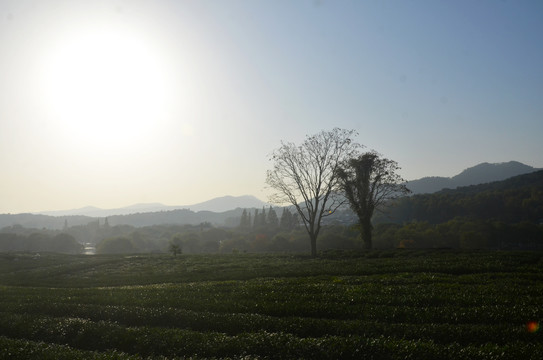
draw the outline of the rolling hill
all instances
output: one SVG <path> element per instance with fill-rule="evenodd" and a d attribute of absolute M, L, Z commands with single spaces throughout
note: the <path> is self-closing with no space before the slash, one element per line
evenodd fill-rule
<path fill-rule="evenodd" d="M 408 182 L 407 187 L 415 194 L 434 193 L 446 188 L 453 189 L 460 187 L 487 183 L 504 180 L 515 176 L 535 172 L 541 170 L 515 161 L 501 163 L 482 163 L 467 169 L 455 176 L 451 177 L 426 177 Z"/>
<path fill-rule="evenodd" d="M 94 207 L 86 207 L 72 210 L 44 212 L 32 214 L 28 213 L 22 214 L 0 214 L 0 229 L 16 225 L 28 228 L 43 229 L 62 229 L 65 225 L 72 226 L 86 225 L 90 223 L 98 221 L 102 224 L 107 216 L 110 225 L 129 225 L 138 227 L 162 224 L 193 225 L 205 222 L 221 226 L 233 226 L 241 215 L 242 209 L 259 209 L 270 206 L 254 196 L 247 195 L 243 196 L 227 196 L 215 198 L 208 201 L 188 206 L 168 206 L 156 203 L 150 204 L 138 204 L 116 209 L 101 209 Z"/>
<path fill-rule="evenodd" d="M 71 216 L 76 215 L 94 217 L 106 217 L 118 215 L 125 215 L 146 213 L 168 211 L 185 209 L 189 209 L 196 212 L 202 211 L 219 212 L 223 212 L 240 208 L 261 208 L 269 205 L 253 196 L 249 195 L 242 196 L 226 196 L 214 198 L 210 200 L 191 205 L 170 206 L 159 203 L 150 203 L 136 204 L 126 207 L 111 209 L 102 209 L 92 206 L 76 209 L 56 211 L 47 211 L 36 213 L 41 215 L 58 216 Z"/>
<path fill-rule="evenodd" d="M 543 170 L 517 176 L 500 181 L 451 189 L 445 189 L 432 194 L 420 194 L 400 199 L 395 205 L 389 208 L 387 216 L 377 216 L 373 221 L 380 222 L 386 222 L 407 223 L 415 221 L 423 221 L 435 224 L 445 222 L 457 217 L 475 220 L 489 220 L 510 223 L 526 222 L 537 223 L 543 223 Z"/>

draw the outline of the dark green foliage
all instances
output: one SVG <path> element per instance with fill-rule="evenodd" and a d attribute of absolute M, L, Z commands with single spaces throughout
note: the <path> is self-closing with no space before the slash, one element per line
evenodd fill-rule
<path fill-rule="evenodd" d="M 172 254 L 172 255 L 177 256 L 177 254 L 182 254 L 182 247 L 181 242 L 175 241 L 175 237 L 171 242 L 169 248 L 169 252 L 173 253 Z"/>
<path fill-rule="evenodd" d="M 273 229 L 278 227 L 279 225 L 279 220 L 276 211 L 270 205 L 270 207 L 267 214 L 266 223 L 267 223 L 269 227 Z"/>
<path fill-rule="evenodd" d="M 98 244 L 95 251 L 99 254 L 127 254 L 134 253 L 138 252 L 133 240 L 128 237 L 123 236 L 121 237 L 109 238 L 104 240 Z"/>
<path fill-rule="evenodd" d="M 280 220 L 280 224 L 279 225 L 282 230 L 291 230 L 295 228 L 297 226 L 298 222 L 298 215 L 291 212 L 288 207 L 284 207 L 282 213 Z"/>
<path fill-rule="evenodd" d="M 487 252 L 388 250 L 351 252 L 333 251 L 322 253 L 317 259 L 302 255 L 185 255 L 182 262 L 166 255 L 124 256 L 80 256 L 46 255 L 37 260 L 25 254 L 0 254 L 0 358 L 69 359 L 212 358 L 329 359 L 540 359 L 543 355 L 543 332 L 530 333 L 525 329 L 526 322 L 543 320 L 543 252 Z"/>
<path fill-rule="evenodd" d="M 437 225 L 426 222 L 415 222 L 406 224 L 402 226 L 397 224 L 377 224 L 375 230 L 375 243 L 378 248 L 451 248 L 476 249 L 543 249 L 543 226 L 527 222 L 515 224 L 508 224 L 501 222 L 478 220 L 470 220 L 457 218 L 450 221 Z"/>
<path fill-rule="evenodd" d="M 240 226 L 239 224 L 240 229 L 248 229 L 251 227 L 251 223 L 250 212 L 249 214 L 245 208 L 242 213 L 240 221 Z"/>
<path fill-rule="evenodd" d="M 368 152 L 350 160 L 338 169 L 338 175 L 341 181 L 341 187 L 348 201 L 351 208 L 358 218 L 357 226 L 366 249 L 370 249 L 374 246 L 372 240 L 373 228 L 372 219 L 375 211 L 383 208 L 386 204 L 395 199 L 410 192 L 404 184 L 405 180 L 400 177 L 397 172 L 400 168 L 396 162 L 385 158 L 375 152 Z"/>
<path fill-rule="evenodd" d="M 11 233 L 0 233 L 0 251 L 15 251 L 38 252 L 52 252 L 68 254 L 77 254 L 82 253 L 83 249 L 82 245 L 76 241 L 74 237 L 65 233 L 59 233 L 52 236 L 45 232 L 35 232 L 27 236 Z"/>
<path fill-rule="evenodd" d="M 519 176 L 506 180 L 494 183 L 463 187 L 453 190 L 444 190 L 434 194 L 417 195 L 400 199 L 394 206 L 389 209 L 387 216 L 378 217 L 373 221 L 380 222 L 386 222 L 393 221 L 399 223 L 415 221 L 427 221 L 433 224 L 446 222 L 456 217 L 461 217 L 473 220 L 486 220 L 499 221 L 507 223 L 516 223 L 526 221 L 538 224 L 543 220 L 543 170 L 533 173 Z"/>
<path fill-rule="evenodd" d="M 266 209 L 263 207 L 258 217 L 258 219 L 255 218 L 255 225 L 256 223 L 258 227 L 263 228 L 267 226 L 267 218 Z"/>

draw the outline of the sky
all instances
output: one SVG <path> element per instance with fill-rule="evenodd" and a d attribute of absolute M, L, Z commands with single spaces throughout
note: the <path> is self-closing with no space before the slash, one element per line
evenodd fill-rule
<path fill-rule="evenodd" d="M 400 173 L 407 181 L 427 176 L 453 176 L 478 163 L 516 160 L 543 169 L 543 1 L 410 0 L 384 1 L 229 0 L 157 1 L 56 1 L 0 0 L 0 214 L 72 209 L 91 205 L 102 208 L 116 208 L 139 203 L 162 203 L 168 205 L 189 205 L 221 196 L 250 194 L 267 201 L 266 171 L 273 166 L 268 157 L 283 141 L 301 143 L 306 136 L 337 127 L 358 131 L 356 141 L 399 163 Z"/>

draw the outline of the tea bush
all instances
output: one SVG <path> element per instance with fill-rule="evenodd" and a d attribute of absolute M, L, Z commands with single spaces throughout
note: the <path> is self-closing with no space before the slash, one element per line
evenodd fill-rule
<path fill-rule="evenodd" d="M 392 251 L 390 252 L 329 252 L 316 259 L 300 255 L 185 255 L 174 257 L 162 255 L 128 256 L 69 256 L 44 254 L 37 260 L 25 254 L 0 254 L 0 358 L 66 358 L 84 359 L 191 358 L 334 359 L 543 359 L 543 332 L 528 332 L 526 322 L 543 320 L 543 254 L 534 252 Z"/>

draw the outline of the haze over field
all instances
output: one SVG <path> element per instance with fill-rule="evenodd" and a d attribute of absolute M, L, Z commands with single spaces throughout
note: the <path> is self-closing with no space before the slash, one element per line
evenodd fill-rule
<path fill-rule="evenodd" d="M 251 194 L 266 201 L 265 172 L 271 165 L 267 157 L 283 140 L 298 143 L 308 134 L 336 127 L 358 130 L 357 141 L 400 163 L 402 176 L 408 180 L 431 176 L 450 177 L 477 163 L 515 160 L 537 168 L 543 168 L 543 41 L 543 2 L 535 1 L 270 1 L 30 1 L 0 0 L 0 213 L 71 209 L 91 205 L 101 208 L 117 208 L 136 203 L 193 204 L 222 196 Z"/>

